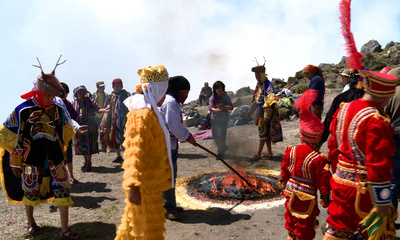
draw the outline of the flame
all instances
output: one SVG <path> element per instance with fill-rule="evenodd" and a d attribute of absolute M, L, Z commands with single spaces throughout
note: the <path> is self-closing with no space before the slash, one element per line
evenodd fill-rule
<path fill-rule="evenodd" d="M 231 171 L 228 175 L 219 177 L 215 176 L 210 178 L 211 187 L 208 193 L 210 196 L 228 198 L 239 198 L 246 194 L 250 194 L 256 198 L 261 198 L 266 196 L 270 194 L 275 194 L 279 191 L 273 185 L 266 181 L 255 176 L 248 175 L 246 170 L 242 166 L 238 165 L 236 171 L 255 187 L 253 188 L 250 186 L 236 174 Z"/>

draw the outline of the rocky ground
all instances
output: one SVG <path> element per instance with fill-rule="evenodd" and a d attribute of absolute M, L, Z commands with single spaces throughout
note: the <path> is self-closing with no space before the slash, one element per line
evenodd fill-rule
<path fill-rule="evenodd" d="M 83 156 L 74 156 L 74 170 L 76 177 L 80 182 L 72 185 L 72 196 L 74 204 L 70 209 L 70 223 L 72 230 L 82 233 L 82 239 L 114 239 L 124 206 L 124 193 L 121 186 L 123 172 L 120 164 L 112 163 L 116 153 L 101 153 L 93 156 L 93 168 L 91 172 L 81 172 L 80 168 L 83 163 Z M 210 204 L 210 209 L 204 210 L 185 208 L 183 220 L 177 221 L 167 221 L 165 238 L 173 240 L 188 239 L 263 239 L 267 240 L 286 239 L 287 232 L 284 227 L 284 209 L 283 205 L 267 209 L 256 210 L 252 209 L 238 212 L 234 209 L 217 208 Z M 249 168 L 279 170 L 282 154 L 287 145 L 294 145 L 299 143 L 298 120 L 290 121 L 284 120 L 282 124 L 284 136 L 284 141 L 273 146 L 274 158 L 252 162 L 248 159 L 256 153 L 258 142 L 256 126 L 252 125 L 235 126 L 228 129 L 228 154 L 226 161 L 233 165 L 239 161 Z M 35 237 L 27 235 L 26 224 L 26 219 L 23 206 L 17 206 L 6 202 L 4 194 L 1 190 L 0 195 L 0 239 L 59 239 L 59 215 L 57 209 L 48 204 L 43 204 L 34 209 L 37 223 L 44 227 L 45 234 Z M 178 179 L 209 171 L 228 169 L 222 163 L 203 150 L 186 143 L 181 143 L 178 163 Z M 212 139 L 198 142 L 210 150 L 217 151 Z M 337 92 L 328 91 L 325 100 L 328 106 Z M 319 219 L 322 223 L 327 216 L 326 210 L 322 209 Z M 322 239 L 322 234 L 318 227 L 316 239 Z M 326 153 L 327 149 L 325 144 L 321 151 Z M 199 131 L 195 128 L 189 129 L 193 132 Z"/>

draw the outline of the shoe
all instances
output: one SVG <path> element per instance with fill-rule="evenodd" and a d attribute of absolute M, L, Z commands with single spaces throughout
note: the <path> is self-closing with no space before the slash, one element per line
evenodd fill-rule
<path fill-rule="evenodd" d="M 113 159 L 113 163 L 122 163 L 123 162 L 123 158 L 120 156 L 118 156 L 114 161 Z"/>
<path fill-rule="evenodd" d="M 394 223 L 395 229 L 398 230 L 400 229 L 400 223 Z"/>
<path fill-rule="evenodd" d="M 31 235 L 36 235 L 43 234 L 44 232 L 42 228 L 38 225 L 36 223 L 32 223 L 28 228 L 28 233 Z"/>
<path fill-rule="evenodd" d="M 174 209 L 178 212 L 184 212 L 184 208 L 179 206 L 178 206 Z"/>
<path fill-rule="evenodd" d="M 71 180 L 71 184 L 75 184 L 80 182 L 76 179 L 74 178 L 73 178 Z"/>
<path fill-rule="evenodd" d="M 61 232 L 60 235 L 63 239 L 80 239 L 81 237 L 82 236 L 78 233 L 74 232 L 69 228 L 66 232 Z"/>
<path fill-rule="evenodd" d="M 251 160 L 249 161 L 256 161 L 261 159 L 261 156 L 257 155 L 255 155 L 249 159 Z"/>
<path fill-rule="evenodd" d="M 261 155 L 261 158 L 267 158 L 272 159 L 273 158 L 273 154 L 271 153 L 267 153 L 269 154 L 265 154 Z"/>
<path fill-rule="evenodd" d="M 171 213 L 166 213 L 165 216 L 165 218 L 170 220 L 172 221 L 179 220 L 182 216 L 182 214 L 180 212 L 176 211 Z"/>

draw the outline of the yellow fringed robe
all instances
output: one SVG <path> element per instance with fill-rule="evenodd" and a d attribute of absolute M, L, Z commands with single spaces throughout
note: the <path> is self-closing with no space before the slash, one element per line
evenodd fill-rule
<path fill-rule="evenodd" d="M 125 171 L 123 177 L 123 182 L 122 186 L 125 190 L 126 200 L 125 198 L 126 206 L 122 217 L 120 226 L 118 227 L 116 239 L 164 239 L 165 210 L 162 205 L 165 201 L 162 197 L 162 192 L 171 188 L 171 169 L 168 159 L 167 148 L 163 131 L 153 110 L 146 108 L 132 110 L 128 113 L 126 126 L 124 146 L 125 147 L 123 168 Z M 135 205 L 129 202 L 128 198 L 128 194 L 130 186 L 139 186 L 141 197 L 141 205 Z"/>

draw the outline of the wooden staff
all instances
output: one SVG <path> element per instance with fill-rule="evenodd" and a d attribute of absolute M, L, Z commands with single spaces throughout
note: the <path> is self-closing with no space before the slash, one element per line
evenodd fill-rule
<path fill-rule="evenodd" d="M 216 157 L 219 160 L 231 170 L 245 182 L 251 187 L 254 189 L 256 189 L 248 180 L 239 173 L 233 168 L 224 160 L 219 156 L 213 152 L 203 146 L 198 143 L 196 143 L 196 147 L 197 146 L 209 153 Z"/>

